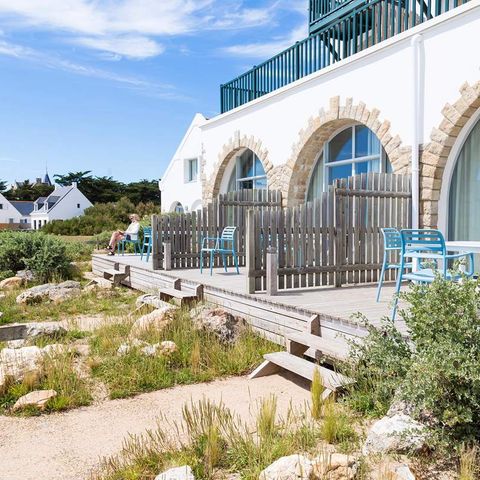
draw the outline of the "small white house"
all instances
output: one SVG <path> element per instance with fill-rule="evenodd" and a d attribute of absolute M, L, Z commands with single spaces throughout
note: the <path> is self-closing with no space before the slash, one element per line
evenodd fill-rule
<path fill-rule="evenodd" d="M 47 197 L 40 197 L 34 203 L 34 208 L 30 215 L 32 229 L 37 230 L 53 220 L 65 220 L 82 215 L 85 209 L 93 205 L 82 192 L 77 187 L 75 182 L 70 186 L 56 186 L 54 191 Z"/>
<path fill-rule="evenodd" d="M 33 202 L 24 201 L 10 201 L 1 194 L 0 195 L 0 226 L 8 226 L 7 228 L 20 226 L 27 229 L 30 222 L 30 214 L 33 209 Z"/>

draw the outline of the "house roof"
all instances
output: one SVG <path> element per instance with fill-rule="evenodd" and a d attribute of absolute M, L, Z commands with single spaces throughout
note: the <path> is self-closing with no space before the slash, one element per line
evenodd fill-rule
<path fill-rule="evenodd" d="M 10 201 L 11 205 L 23 216 L 28 216 L 33 210 L 34 206 L 34 202 L 32 201 Z"/>
<path fill-rule="evenodd" d="M 76 185 L 72 185 L 68 186 L 56 186 L 54 191 L 47 197 L 41 197 L 35 201 L 38 204 L 42 202 L 44 206 L 39 209 L 32 212 L 32 215 L 49 213 L 55 206 L 59 203 L 73 190 L 77 189 Z M 82 194 L 85 198 L 87 197 Z"/>

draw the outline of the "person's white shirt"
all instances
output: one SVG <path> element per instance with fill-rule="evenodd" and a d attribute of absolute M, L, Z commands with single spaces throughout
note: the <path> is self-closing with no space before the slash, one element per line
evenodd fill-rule
<path fill-rule="evenodd" d="M 136 221 L 132 222 L 131 222 L 127 229 L 124 233 L 126 235 L 134 236 L 139 234 L 138 233 L 140 228 L 140 223 Z"/>

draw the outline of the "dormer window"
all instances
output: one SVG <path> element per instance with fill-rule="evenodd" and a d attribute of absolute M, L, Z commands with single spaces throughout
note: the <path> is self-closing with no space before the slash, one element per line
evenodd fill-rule
<path fill-rule="evenodd" d="M 81 208 L 80 203 L 77 203 L 77 209 L 80 209 Z"/>

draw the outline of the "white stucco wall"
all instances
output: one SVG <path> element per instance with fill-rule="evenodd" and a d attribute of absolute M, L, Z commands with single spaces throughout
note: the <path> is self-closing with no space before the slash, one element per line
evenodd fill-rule
<path fill-rule="evenodd" d="M 202 134 L 200 128 L 206 121 L 205 117 L 200 114 L 196 114 L 162 178 L 159 185 L 162 192 L 162 211 L 169 212 L 175 203 L 179 202 L 190 211 L 201 208 L 202 191 L 201 184 Z M 196 182 L 189 182 L 186 170 L 186 162 L 190 159 L 197 158 L 198 164 L 198 173 Z"/>
<path fill-rule="evenodd" d="M 353 103 L 364 102 L 369 110 L 376 109 L 380 111 L 379 121 L 390 120 L 392 135 L 399 135 L 405 147 L 412 145 L 413 86 L 413 48 L 410 40 L 419 33 L 423 41 L 421 45 L 422 77 L 420 84 L 423 101 L 419 135 L 420 143 L 428 143 L 432 128 L 437 127 L 442 119 L 441 110 L 447 102 L 453 102 L 458 98 L 460 86 L 465 82 L 474 83 L 480 79 L 480 57 L 475 53 L 480 40 L 480 0 L 474 0 L 445 14 L 323 70 L 236 109 L 208 120 L 199 126 L 199 133 L 184 139 L 180 148 L 204 157 L 206 179 L 211 178 L 223 148 L 237 132 L 248 137 L 252 135 L 262 141 L 262 148 L 268 150 L 268 159 L 275 166 L 285 164 L 292 153 L 292 148 L 298 141 L 300 131 L 308 126 L 308 118 L 317 116 L 320 109 L 328 110 L 330 98 L 340 95 L 340 105 L 344 104 L 347 97 L 353 97 Z M 192 193 L 183 187 L 180 165 L 175 165 L 184 155 L 176 155 L 162 189 L 166 206 L 174 198 L 188 204 L 192 199 Z M 228 167 L 223 176 L 228 176 Z M 196 188 L 195 195 L 201 195 Z"/>
<path fill-rule="evenodd" d="M 0 195 L 0 205 L 2 206 L 0 209 L 0 224 L 16 223 L 20 223 L 20 221 L 23 217 L 21 215 L 10 203 L 1 193 Z M 13 222 L 10 222 L 10 219 L 13 219 Z"/>

